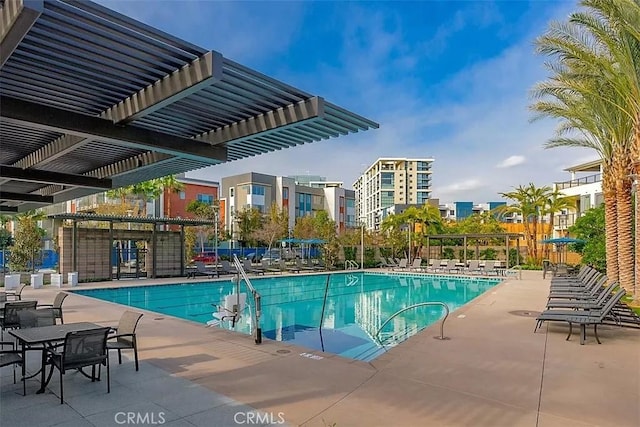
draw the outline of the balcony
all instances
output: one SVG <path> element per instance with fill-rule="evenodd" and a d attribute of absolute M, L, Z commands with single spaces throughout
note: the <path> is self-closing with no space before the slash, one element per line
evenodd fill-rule
<path fill-rule="evenodd" d="M 572 180 L 560 182 L 555 182 L 556 188 L 560 190 L 568 188 L 575 187 L 588 184 L 596 183 L 602 181 L 602 174 L 598 174 L 590 175 L 588 176 Z"/>

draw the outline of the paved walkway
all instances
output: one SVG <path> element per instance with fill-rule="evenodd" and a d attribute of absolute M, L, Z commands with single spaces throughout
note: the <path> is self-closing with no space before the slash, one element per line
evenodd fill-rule
<path fill-rule="evenodd" d="M 0 425 L 96 425 L 118 425 L 117 412 L 158 413 L 167 410 L 166 425 L 202 425 L 221 426 L 278 424 L 281 414 L 290 425 L 319 426 L 529 426 L 640 426 L 640 330 L 612 327 L 599 328 L 602 345 L 596 345 L 591 332 L 585 346 L 580 346 L 577 333 L 567 342 L 565 325 L 553 324 L 533 333 L 535 312 L 545 305 L 549 282 L 538 272 L 524 272 L 524 280 L 510 279 L 454 313 L 447 322 L 444 334 L 451 338 L 445 341 L 432 339 L 439 331 L 435 325 L 368 364 L 268 340 L 258 346 L 248 337 L 149 312 L 143 318 L 139 327 L 142 367 L 137 374 L 129 362 L 114 368 L 114 385 L 109 396 L 103 386 L 78 377 L 70 382 L 80 395 L 69 395 L 69 405 L 60 405 L 55 382 L 46 395 L 33 395 L 37 385 L 32 383 L 27 397 L 17 396 L 4 367 L 0 400 Z M 125 307 L 71 294 L 65 302 L 65 321 L 87 320 L 110 325 L 115 324 Z M 26 296 L 51 301 L 57 288 L 26 291 Z M 33 417 L 30 423 L 14 421 L 21 413 Z M 263 411 L 248 423 L 244 412 L 256 413 L 253 408 Z M 299 355 L 310 352 L 324 357 L 316 360 Z"/>

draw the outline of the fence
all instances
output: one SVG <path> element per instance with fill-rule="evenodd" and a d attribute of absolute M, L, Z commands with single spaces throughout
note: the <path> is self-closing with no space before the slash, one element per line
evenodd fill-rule
<path fill-rule="evenodd" d="M 59 258 L 57 253 L 52 250 L 45 249 L 36 254 L 35 263 L 35 270 L 42 269 L 53 269 L 57 267 Z M 10 250 L 0 251 L 0 265 L 3 269 L 3 271 L 8 271 L 10 263 Z M 33 269 L 29 262 L 28 268 L 29 270 Z"/>

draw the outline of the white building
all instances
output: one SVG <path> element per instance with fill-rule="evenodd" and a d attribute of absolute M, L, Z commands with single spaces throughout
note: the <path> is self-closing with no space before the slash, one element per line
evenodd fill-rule
<path fill-rule="evenodd" d="M 554 188 L 567 196 L 574 196 L 576 199 L 575 211 L 565 211 L 555 215 L 554 220 L 554 236 L 564 235 L 567 228 L 573 225 L 576 219 L 589 209 L 596 207 L 604 202 L 602 191 L 602 160 L 595 160 L 593 161 L 570 167 L 564 170 L 570 173 L 570 179 L 566 181 L 554 182 Z"/>
<path fill-rule="evenodd" d="M 400 210 L 398 205 L 409 206 L 423 206 L 431 197 L 431 183 L 433 158 L 410 159 L 406 158 L 379 158 L 370 166 L 364 172 L 354 183 L 354 188 L 356 196 L 356 213 L 358 220 L 364 222 L 367 229 L 376 230 L 386 215 Z"/>

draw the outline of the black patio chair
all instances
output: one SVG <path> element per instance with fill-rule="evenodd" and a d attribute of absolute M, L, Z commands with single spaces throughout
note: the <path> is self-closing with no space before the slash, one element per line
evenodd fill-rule
<path fill-rule="evenodd" d="M 23 291 L 27 286 L 27 284 L 20 284 L 17 289 L 5 291 L 5 293 L 7 297 L 11 297 L 16 301 L 17 301 L 21 300 L 21 296 Z"/>
<path fill-rule="evenodd" d="M 101 366 L 106 366 L 107 376 L 107 393 L 110 393 L 110 377 L 109 362 L 107 346 L 107 338 L 110 327 L 72 332 L 67 333 L 63 347 L 54 349 L 50 348 L 46 349 L 48 359 L 48 363 L 52 365 L 49 377 L 50 378 L 55 367 L 59 370 L 60 380 L 60 403 L 64 404 L 63 385 L 63 377 L 66 372 L 70 370 L 80 370 L 84 375 L 89 377 L 93 382 L 100 377 Z M 92 371 L 90 377 L 82 372 L 83 367 L 91 367 Z M 98 374 L 96 377 L 96 366 L 98 366 Z"/>
<path fill-rule="evenodd" d="M 15 368 L 16 365 L 22 365 L 23 363 L 22 355 L 20 350 L 15 349 L 15 344 L 11 342 L 0 341 L 0 367 L 13 366 L 13 376 L 14 384 L 16 383 L 16 379 Z M 23 394 L 26 395 L 26 382 L 23 381 Z M 4 347 L 6 345 L 12 346 L 10 350 L 5 350 Z"/>
<path fill-rule="evenodd" d="M 65 292 L 60 292 L 56 294 L 54 299 L 53 304 L 43 304 L 39 306 L 39 308 L 48 307 L 52 308 L 54 313 L 55 319 L 60 319 L 60 324 L 64 324 L 63 316 L 62 305 L 65 299 L 69 295 Z"/>
<path fill-rule="evenodd" d="M 18 313 L 22 310 L 35 310 L 37 305 L 37 301 L 15 301 L 17 302 L 6 303 L 4 309 L 4 313 L 0 317 L 0 339 L 3 339 L 4 330 L 9 329 L 14 329 L 20 327 L 20 321 Z"/>

